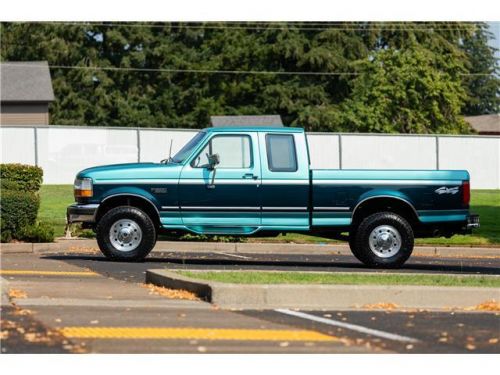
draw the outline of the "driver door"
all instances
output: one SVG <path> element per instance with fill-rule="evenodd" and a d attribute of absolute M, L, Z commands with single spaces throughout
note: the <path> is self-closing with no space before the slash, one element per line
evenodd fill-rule
<path fill-rule="evenodd" d="M 215 134 L 208 138 L 205 145 L 199 153 L 183 167 L 180 178 L 179 195 L 183 224 L 200 233 L 219 233 L 224 234 L 248 233 L 256 229 L 261 223 L 261 198 L 260 194 L 261 178 L 261 167 L 258 155 L 258 138 L 256 133 L 233 133 Z M 210 170 L 208 155 L 212 154 L 219 154 L 220 162 L 214 170 Z"/>

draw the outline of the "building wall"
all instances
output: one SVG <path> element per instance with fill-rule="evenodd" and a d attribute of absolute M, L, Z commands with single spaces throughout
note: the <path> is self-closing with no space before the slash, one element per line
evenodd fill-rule
<path fill-rule="evenodd" d="M 2 103 L 0 111 L 0 125 L 49 125 L 49 120 L 48 103 L 42 103 L 40 104 L 36 103 L 32 104 L 26 103 Z"/>
<path fill-rule="evenodd" d="M 131 162 L 156 162 L 168 157 L 171 141 L 173 155 L 195 134 L 196 130 L 132 128 L 108 128 L 69 126 L 44 126 L 40 127 L 20 126 L 1 126 L 0 133 L 2 149 L 1 156 L 4 163 L 23 163 L 41 166 L 44 170 L 44 184 L 71 184 L 76 173 L 84 168 L 96 165 Z M 365 134 L 308 133 L 309 152 L 311 159 L 311 167 L 317 169 L 424 169 L 428 170 L 467 169 L 471 176 L 471 187 L 477 189 L 500 189 L 500 136 L 444 136 L 422 135 Z"/>

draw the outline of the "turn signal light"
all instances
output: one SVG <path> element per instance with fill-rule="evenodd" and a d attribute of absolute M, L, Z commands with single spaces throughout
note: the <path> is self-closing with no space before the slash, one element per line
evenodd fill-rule
<path fill-rule="evenodd" d="M 88 178 L 77 178 L 74 182 L 74 197 L 77 198 L 88 197 L 92 197 L 93 195 L 93 190 L 92 179 Z"/>

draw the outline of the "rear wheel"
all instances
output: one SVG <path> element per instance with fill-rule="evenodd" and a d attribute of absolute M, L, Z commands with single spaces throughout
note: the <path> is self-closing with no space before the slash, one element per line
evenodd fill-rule
<path fill-rule="evenodd" d="M 406 219 L 401 216 L 391 212 L 383 212 L 373 214 L 365 218 L 360 224 L 349 242 L 354 255 L 362 262 L 370 267 L 385 268 L 397 268 L 402 266 L 410 256 L 412 252 L 414 244 L 414 237 L 412 228 Z"/>
<path fill-rule="evenodd" d="M 156 231 L 155 224 L 147 214 L 141 210 L 135 207 L 125 206 L 119 206 L 108 211 L 100 220 L 96 228 L 96 235 L 98 244 L 100 249 L 105 256 L 111 259 L 118 260 L 138 261 L 144 259 L 154 247 L 156 240 Z"/>

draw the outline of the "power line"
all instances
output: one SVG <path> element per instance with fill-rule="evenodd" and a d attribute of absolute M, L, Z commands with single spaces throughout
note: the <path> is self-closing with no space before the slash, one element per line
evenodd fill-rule
<path fill-rule="evenodd" d="M 214 74 L 267 75 L 299 75 L 322 76 L 356 76 L 360 74 L 359 72 L 319 72 L 297 71 L 266 71 L 244 70 L 229 70 L 195 69 L 184 69 L 162 68 L 139 68 L 117 67 L 82 66 L 58 65 L 48 65 L 49 68 L 56 69 L 72 69 L 100 71 L 115 71 L 138 72 L 154 72 L 177 73 L 189 73 Z M 492 75 L 487 73 L 458 73 L 462 76 L 487 76 Z M 43 67 L 47 67 L 47 65 L 37 64 L 27 64 L 22 67 L 38 68 Z M 2 62 L 0 66 L 19 66 L 19 64 L 14 64 L 7 62 Z"/>
<path fill-rule="evenodd" d="M 158 24 L 128 23 L 77 22 L 76 22 L 27 22 L 30 24 L 53 24 L 73 26 L 86 27 L 92 26 L 105 27 L 160 28 L 183 29 L 202 29 L 225 30 L 285 30 L 289 29 L 311 31 L 325 31 L 329 30 L 350 31 L 400 31 L 398 32 L 407 31 L 430 32 L 439 31 L 466 31 L 465 27 L 474 26 L 474 30 L 478 25 L 473 23 L 467 24 L 462 27 L 434 27 L 428 25 L 425 27 L 407 27 L 401 28 L 404 24 L 394 24 L 382 27 L 374 26 L 370 24 L 366 27 L 360 27 L 346 26 L 339 24 L 332 25 L 326 24 L 322 24 L 323 27 L 309 27 L 305 24 L 297 25 L 293 23 L 273 24 L 270 26 L 265 24 L 249 25 L 242 26 L 233 24 L 223 25 L 202 24 L 198 25 L 189 24 L 180 24 L 166 23 L 162 25 Z"/>

